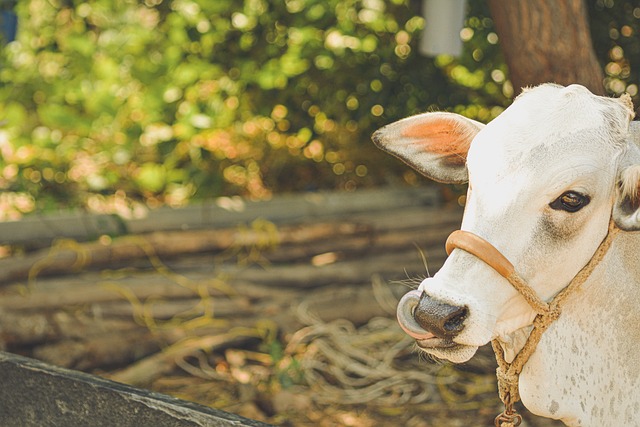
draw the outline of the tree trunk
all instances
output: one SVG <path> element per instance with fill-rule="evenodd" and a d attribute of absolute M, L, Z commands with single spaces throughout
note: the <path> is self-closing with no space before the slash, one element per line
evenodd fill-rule
<path fill-rule="evenodd" d="M 603 72 L 594 52 L 588 24 L 587 11 L 583 0 L 539 0 L 535 1 L 523 0 L 488 0 L 491 12 L 510 74 L 510 78 L 516 95 L 520 92 L 521 88 L 547 82 L 553 82 L 564 85 L 577 83 L 585 86 L 597 94 L 604 95 Z"/>

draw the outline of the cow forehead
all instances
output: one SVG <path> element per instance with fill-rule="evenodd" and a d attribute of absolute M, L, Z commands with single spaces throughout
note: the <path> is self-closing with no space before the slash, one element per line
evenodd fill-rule
<path fill-rule="evenodd" d="M 528 129 L 541 131 L 565 129 L 569 131 L 581 130 L 589 128 L 617 126 L 616 119 L 618 115 L 621 120 L 625 117 L 623 105 L 616 99 L 594 95 L 581 85 L 573 85 L 566 87 L 548 84 L 523 91 L 509 108 L 499 118 L 524 131 Z"/>
<path fill-rule="evenodd" d="M 479 135 L 472 145 L 467 161 L 470 180 L 473 185 L 488 184 L 495 185 L 504 184 L 516 188 L 521 181 L 523 185 L 539 183 L 547 185 L 546 181 L 560 179 L 569 181 L 592 175 L 596 179 L 601 175 L 612 175 L 617 153 L 622 151 L 613 144 L 603 143 L 609 137 L 598 128 L 587 128 L 580 131 L 569 131 L 565 129 L 559 131 L 547 130 L 530 135 L 494 135 L 492 131 Z"/>
<path fill-rule="evenodd" d="M 593 95 L 582 86 L 573 85 L 566 88 L 554 85 L 543 85 L 525 92 L 497 118 L 486 126 L 476 137 L 471 145 L 467 161 L 471 179 L 489 180 L 495 183 L 509 177 L 513 180 L 528 180 L 527 173 L 551 175 L 562 173 L 563 169 L 580 168 L 588 166 L 594 169 L 603 169 L 602 164 L 611 165 L 611 159 L 622 146 L 628 127 L 628 113 L 618 100 Z"/>

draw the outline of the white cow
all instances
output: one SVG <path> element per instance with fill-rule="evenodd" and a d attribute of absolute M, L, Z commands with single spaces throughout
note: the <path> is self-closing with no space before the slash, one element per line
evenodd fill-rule
<path fill-rule="evenodd" d="M 640 232 L 640 160 L 640 126 L 633 122 L 633 106 L 628 96 L 617 99 L 596 96 L 580 85 L 562 86 L 546 84 L 525 91 L 498 117 L 487 125 L 450 113 L 428 113 L 404 119 L 378 130 L 373 137 L 375 143 L 430 178 L 443 183 L 469 183 L 467 202 L 461 228 L 489 242 L 506 257 L 541 299 L 549 301 L 570 282 L 589 261 L 607 234 L 610 220 L 621 230 L 613 237 L 612 246 L 580 288 L 568 297 L 561 314 L 545 333 L 519 376 L 519 391 L 524 405 L 535 414 L 559 420 L 570 426 L 640 426 Z M 467 251 L 455 249 L 435 277 L 425 279 L 409 298 L 403 298 L 398 308 L 400 324 L 427 353 L 455 362 L 468 361 L 480 346 L 496 339 L 509 363 L 524 345 L 536 313 L 519 292 L 492 267 Z"/>

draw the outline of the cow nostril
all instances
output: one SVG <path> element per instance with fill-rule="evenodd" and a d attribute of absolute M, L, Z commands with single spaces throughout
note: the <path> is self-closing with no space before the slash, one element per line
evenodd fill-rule
<path fill-rule="evenodd" d="M 467 307 L 459 307 L 456 311 L 450 314 L 444 322 L 443 327 L 448 333 L 457 333 L 461 331 L 464 327 L 463 323 L 466 319 L 468 317 L 469 311 Z"/>
<path fill-rule="evenodd" d="M 452 338 L 461 332 L 464 328 L 464 322 L 469 315 L 469 311 L 468 307 L 464 306 L 451 305 L 433 298 L 423 291 L 420 298 L 413 311 L 413 317 L 416 323 L 422 328 L 441 338 Z"/>

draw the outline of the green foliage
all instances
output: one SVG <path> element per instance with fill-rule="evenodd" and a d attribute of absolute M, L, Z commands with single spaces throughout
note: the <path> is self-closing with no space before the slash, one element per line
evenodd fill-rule
<path fill-rule="evenodd" d="M 260 0 L 231 1 L 151 0 L 144 2 L 100 0 L 67 3 L 33 0 L 19 3 L 20 30 L 18 41 L 7 46 L 0 74 L 0 117 L 6 121 L 0 135 L 2 155 L 0 186 L 6 194 L 21 195 L 21 204 L 3 200 L 7 212 L 60 205 L 113 211 L 139 200 L 151 206 L 162 204 L 180 205 L 195 197 L 238 194 L 264 198 L 272 192 L 327 188 L 348 189 L 385 182 L 398 164 L 377 152 L 368 137 L 377 127 L 404 116 L 429 109 L 452 108 L 485 122 L 500 111 L 489 109 L 506 102 L 485 63 L 440 58 L 438 63 L 416 54 L 417 38 L 424 23 L 415 5 L 407 0 L 289 0 L 277 3 Z M 472 18 L 473 31 L 486 32 L 487 18 Z M 504 78 L 504 66 L 489 64 L 499 70 Z M 407 172 L 405 178 L 414 181 L 416 176 Z"/>
<path fill-rule="evenodd" d="M 595 51 L 605 71 L 605 87 L 609 93 L 620 95 L 627 92 L 633 97 L 636 105 L 638 104 L 640 67 L 640 5 L 637 1 L 611 0 L 594 0 L 588 2 L 590 20 Z"/>
<path fill-rule="evenodd" d="M 405 116 L 428 110 L 452 110 L 486 123 L 503 110 L 512 91 L 485 2 L 472 2 L 464 31 L 465 53 L 459 60 L 450 57 L 426 58 L 417 53 L 421 28 L 420 2 L 407 0 L 243 0 L 147 0 L 141 3 L 130 0 L 30 0 L 18 3 L 19 39 L 5 48 L 0 59 L 0 153 L 1 210 L 6 217 L 20 212 L 59 206 L 81 206 L 104 211 L 124 211 L 137 203 L 181 205 L 193 198 L 240 194 L 260 199 L 276 192 L 336 188 L 347 190 L 384 183 L 398 177 L 412 184 L 417 176 L 372 146 L 368 136 L 378 127 Z"/>

